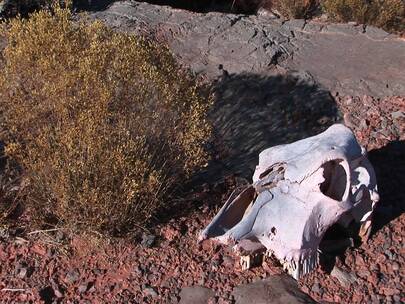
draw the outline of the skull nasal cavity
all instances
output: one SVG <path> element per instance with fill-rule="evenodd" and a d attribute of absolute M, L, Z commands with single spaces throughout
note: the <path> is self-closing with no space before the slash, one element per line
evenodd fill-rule
<path fill-rule="evenodd" d="M 339 160 L 335 160 L 324 163 L 323 167 L 324 171 L 323 173 L 325 181 L 320 185 L 320 189 L 323 194 L 337 201 L 341 201 L 345 192 L 347 185 L 347 177 L 346 172 L 342 165 L 341 165 Z"/>

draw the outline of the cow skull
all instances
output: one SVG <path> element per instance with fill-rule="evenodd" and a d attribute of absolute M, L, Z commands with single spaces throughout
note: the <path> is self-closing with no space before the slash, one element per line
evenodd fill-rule
<path fill-rule="evenodd" d="M 228 200 L 211 222 L 200 234 L 200 241 L 211 237 L 225 244 L 235 244 L 234 248 L 241 256 L 242 268 L 249 268 L 255 257 L 264 252 L 268 255 L 274 255 L 291 275 L 297 279 L 311 271 L 317 266 L 319 245 L 327 229 L 336 223 L 346 227 L 354 220 L 361 224 L 360 235 L 364 240 L 368 237 L 371 227 L 371 215 L 376 203 L 379 199 L 374 171 L 366 156 L 366 152 L 357 142 L 353 133 L 345 126 L 336 124 L 317 136 L 310 137 L 290 144 L 277 146 L 265 150 L 259 154 L 259 162 L 253 177 L 253 184 L 233 192 Z"/>

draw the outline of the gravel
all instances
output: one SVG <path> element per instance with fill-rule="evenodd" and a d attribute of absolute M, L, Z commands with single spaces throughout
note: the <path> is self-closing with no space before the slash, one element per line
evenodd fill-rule
<path fill-rule="evenodd" d="M 262 266 L 245 271 L 240 270 L 237 258 L 230 248 L 208 241 L 198 244 L 196 240 L 199 232 L 213 217 L 231 192 L 238 184 L 238 177 L 229 176 L 214 185 L 205 184 L 202 188 L 190 191 L 185 200 L 172 207 L 171 218 L 167 222 L 157 225 L 139 243 L 121 239 L 105 240 L 96 235 L 82 235 L 66 234 L 57 236 L 64 243 L 52 242 L 38 235 L 21 235 L 19 239 L 11 236 L 0 242 L 0 297 L 2 303 L 53 301 L 90 303 L 175 303 L 202 290 L 209 295 L 209 303 L 235 303 L 234 288 L 253 282 L 260 285 L 262 280 L 270 278 L 283 272 L 278 263 L 268 259 Z M 375 226 L 370 239 L 365 243 L 347 249 L 341 254 L 333 258 L 335 268 L 327 269 L 321 265 L 312 273 L 299 280 L 299 288 L 320 303 L 334 302 L 343 303 L 405 303 L 405 248 L 404 244 L 405 230 L 404 197 L 405 181 L 404 176 L 405 160 L 404 156 L 405 122 L 402 116 L 394 113 L 405 110 L 405 98 L 395 97 L 378 100 L 365 96 L 361 97 L 342 97 L 337 100 L 348 124 L 350 123 L 360 143 L 368 149 L 370 159 L 375 167 L 379 184 L 381 199 L 374 217 Z M 1 291 L 5 288 L 19 291 Z M 17 263 L 22 266 L 16 271 Z"/>

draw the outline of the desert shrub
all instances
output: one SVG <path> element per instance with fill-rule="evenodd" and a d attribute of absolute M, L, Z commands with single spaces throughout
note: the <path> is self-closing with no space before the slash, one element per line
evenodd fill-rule
<path fill-rule="evenodd" d="M 272 8 L 277 10 L 282 16 L 290 18 L 309 18 L 316 7 L 318 3 L 316 0 L 274 0 L 270 1 L 266 0 L 263 5 L 271 6 Z"/>
<path fill-rule="evenodd" d="M 204 147 L 211 130 L 204 117 L 210 101 L 199 94 L 199 85 L 177 65 L 174 58 L 166 48 L 141 38 L 112 31 L 99 22 L 85 21 L 74 23 L 68 10 L 56 7 L 53 12 L 43 11 L 35 13 L 28 19 L 15 19 L 3 26 L 1 34 L 8 42 L 3 54 L 4 67 L 0 79 L 0 101 L 7 133 L 6 153 L 20 164 L 24 172 L 27 204 L 41 224 L 57 220 L 68 226 L 116 233 L 134 225 L 145 225 L 159 206 L 166 202 L 173 189 L 198 168 L 206 164 L 207 156 Z"/>
<path fill-rule="evenodd" d="M 256 11 L 261 8 L 275 12 L 286 18 L 308 18 L 312 16 L 312 14 L 319 4 L 318 0 L 257 0 L 253 1 L 247 0 L 235 0 L 235 2 L 238 6 L 237 7 L 249 12 Z"/>
<path fill-rule="evenodd" d="M 18 15 L 25 16 L 25 18 L 28 14 L 41 9 L 52 9 L 53 5 L 68 6 L 77 9 L 88 8 L 91 3 L 91 0 L 0 0 L 0 17 L 14 17 Z"/>
<path fill-rule="evenodd" d="M 0 14 L 4 16 L 16 16 L 14 15 L 20 14 L 24 15 L 31 11 L 49 6 L 53 2 L 55 2 L 55 0 L 3 0 L 1 1 L 0 2 Z"/>
<path fill-rule="evenodd" d="M 322 3 L 323 8 L 327 14 L 335 20 L 341 22 L 355 21 L 364 24 L 374 25 L 375 26 L 380 27 L 389 31 L 401 31 L 405 30 L 405 2 L 402 0 L 324 0 Z"/>
<path fill-rule="evenodd" d="M 18 167 L 12 160 L 8 160 L 4 157 L 0 157 L 0 227 L 4 224 L 6 225 L 10 223 L 10 220 L 16 219 L 21 213 L 20 203 L 19 196 L 24 185 L 20 181 L 21 173 Z"/>

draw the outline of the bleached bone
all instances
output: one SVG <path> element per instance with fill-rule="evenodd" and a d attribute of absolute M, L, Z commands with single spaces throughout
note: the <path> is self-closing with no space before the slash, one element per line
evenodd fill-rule
<path fill-rule="evenodd" d="M 347 227 L 353 220 L 361 224 L 360 236 L 366 240 L 371 230 L 371 216 L 376 203 L 379 199 L 374 171 L 366 156 L 365 150 L 359 145 L 350 129 L 340 124 L 335 124 L 321 134 L 289 144 L 272 147 L 260 153 L 259 162 L 253 177 L 253 184 L 240 191 L 235 191 L 211 222 L 200 234 L 200 240 L 214 238 L 222 243 L 237 244 L 234 248 L 242 255 L 241 263 L 244 269 L 251 266 L 255 252 L 246 248 L 246 240 L 263 245 L 267 250 L 267 255 L 273 254 L 288 272 L 296 279 L 310 272 L 317 266 L 319 245 L 326 231 L 335 223 Z"/>

